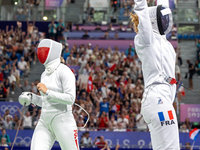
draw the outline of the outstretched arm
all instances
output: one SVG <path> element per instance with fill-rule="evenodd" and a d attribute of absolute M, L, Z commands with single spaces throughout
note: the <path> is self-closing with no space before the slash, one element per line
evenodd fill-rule
<path fill-rule="evenodd" d="M 134 11 L 137 15 L 139 19 L 138 32 L 139 40 L 139 44 L 149 46 L 154 43 L 154 39 L 152 27 L 150 19 L 149 14 L 147 3 L 147 1 L 145 0 L 134 0 L 135 2 Z"/>

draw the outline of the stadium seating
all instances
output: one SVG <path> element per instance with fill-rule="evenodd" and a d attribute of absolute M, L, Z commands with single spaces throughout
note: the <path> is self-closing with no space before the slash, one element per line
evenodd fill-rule
<path fill-rule="evenodd" d="M 188 34 L 184 34 L 183 37 L 184 40 L 188 40 L 189 39 L 189 35 Z"/>
<path fill-rule="evenodd" d="M 182 34 L 178 34 L 178 38 L 180 41 L 183 37 L 182 36 Z"/>
<path fill-rule="evenodd" d="M 189 37 L 190 40 L 194 40 L 195 39 L 195 35 L 194 34 L 190 34 Z"/>

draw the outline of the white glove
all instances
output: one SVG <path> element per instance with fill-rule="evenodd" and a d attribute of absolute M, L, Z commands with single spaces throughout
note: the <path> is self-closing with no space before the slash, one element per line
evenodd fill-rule
<path fill-rule="evenodd" d="M 30 104 L 32 101 L 32 93 L 30 92 L 23 92 L 19 97 L 18 99 L 20 104 L 22 105 L 26 104 L 26 106 L 30 105 Z"/>

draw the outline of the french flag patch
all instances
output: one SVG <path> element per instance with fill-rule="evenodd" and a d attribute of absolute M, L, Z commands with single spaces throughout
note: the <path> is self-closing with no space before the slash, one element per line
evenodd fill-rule
<path fill-rule="evenodd" d="M 167 113 L 159 112 L 158 113 L 159 119 L 161 123 L 161 126 L 166 125 L 170 125 L 175 124 L 174 119 L 173 113 L 172 110 L 171 110 L 167 111 Z"/>
<path fill-rule="evenodd" d="M 165 118 L 163 112 L 158 112 L 158 114 L 160 121 L 165 121 Z M 173 120 L 174 118 L 172 111 L 171 109 L 169 112 L 168 110 L 168 114 L 169 120 Z"/>

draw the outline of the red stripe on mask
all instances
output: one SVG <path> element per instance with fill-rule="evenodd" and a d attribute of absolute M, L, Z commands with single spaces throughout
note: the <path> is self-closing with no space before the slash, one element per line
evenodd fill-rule
<path fill-rule="evenodd" d="M 48 47 L 40 47 L 37 49 L 37 53 L 39 61 L 43 64 L 44 64 L 48 56 L 50 48 Z"/>

